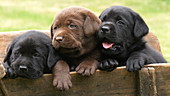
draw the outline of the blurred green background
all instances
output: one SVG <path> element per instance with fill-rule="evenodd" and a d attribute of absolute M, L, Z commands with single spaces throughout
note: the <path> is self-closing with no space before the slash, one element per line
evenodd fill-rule
<path fill-rule="evenodd" d="M 170 62 L 170 10 L 170 0 L 0 0 L 0 32 L 12 31 L 27 30 L 49 30 L 55 15 L 57 14 L 57 12 L 66 7 L 71 6 L 80 6 L 85 7 L 93 11 L 98 15 L 105 9 L 113 5 L 120 5 L 129 7 L 140 14 L 149 26 L 151 32 L 152 32 L 156 35 L 157 35 L 160 41 L 163 54 L 166 59 Z"/>

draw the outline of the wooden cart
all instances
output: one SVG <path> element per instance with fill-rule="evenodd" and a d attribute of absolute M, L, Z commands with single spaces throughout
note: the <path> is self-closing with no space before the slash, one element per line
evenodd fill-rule
<path fill-rule="evenodd" d="M 46 74 L 42 77 L 41 78 L 32 80 L 32 79 L 21 78 L 11 79 L 7 78 L 0 80 L 0 96 L 170 96 L 170 64 L 151 64 L 153 65 L 148 65 L 143 68 L 142 70 L 135 72 L 130 72 L 126 71 L 125 67 L 119 67 L 113 71 L 111 72 L 97 71 L 94 75 L 87 77 L 80 76 L 80 75 L 74 72 L 70 72 L 72 79 L 73 86 L 70 90 L 66 91 L 57 91 L 52 85 L 52 78 L 53 78 L 51 74 Z M 5 51 L 7 46 L 13 38 L 24 32 L 3 32 L 1 33 L 0 34 L 0 61 L 2 61 L 5 55 Z M 44 32 L 48 34 L 50 32 Z"/>

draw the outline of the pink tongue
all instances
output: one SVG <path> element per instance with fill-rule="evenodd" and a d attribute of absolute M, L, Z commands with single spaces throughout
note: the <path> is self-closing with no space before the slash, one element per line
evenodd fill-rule
<path fill-rule="evenodd" d="M 107 49 L 111 48 L 114 44 L 115 43 L 110 43 L 104 42 L 106 43 L 102 43 L 103 47 L 106 49 Z"/>

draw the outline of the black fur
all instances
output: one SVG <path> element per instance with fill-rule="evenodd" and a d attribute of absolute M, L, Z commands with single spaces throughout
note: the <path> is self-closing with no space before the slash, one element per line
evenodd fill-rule
<path fill-rule="evenodd" d="M 6 77 L 13 78 L 15 78 L 19 76 L 33 79 L 40 77 L 44 74 L 42 73 L 51 73 L 52 69 L 52 68 L 60 58 L 56 52 L 53 48 L 51 42 L 51 38 L 45 34 L 41 32 L 33 31 L 29 31 L 25 33 L 13 39 L 13 40 L 9 46 L 8 45 L 7 53 L 4 59 L 3 65 L 4 65 L 7 71 L 7 73 Z"/>
<path fill-rule="evenodd" d="M 101 19 L 102 23 L 102 24 L 99 31 L 98 30 L 97 36 L 99 40 L 101 43 L 101 50 L 104 55 L 107 55 L 102 57 L 106 57 L 104 61 L 102 61 L 99 67 L 99 69 L 103 70 L 110 71 L 114 69 L 118 66 L 126 66 L 127 70 L 130 71 L 135 71 L 141 69 L 144 65 L 154 63 L 164 63 L 168 62 L 163 58 L 163 56 L 147 45 L 147 44 L 143 39 L 143 37 L 147 34 L 149 30 L 148 27 L 144 21 L 139 15 L 139 14 L 135 12 L 129 8 L 121 6 L 113 6 L 103 11 L 99 17 Z M 108 44 L 108 43 L 113 44 L 111 48 L 107 48 L 102 46 L 102 42 L 104 45 L 104 42 Z"/>

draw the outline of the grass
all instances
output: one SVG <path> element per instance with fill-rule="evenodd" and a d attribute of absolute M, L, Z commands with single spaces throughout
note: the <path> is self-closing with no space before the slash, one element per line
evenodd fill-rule
<path fill-rule="evenodd" d="M 170 22 L 170 17 L 169 19 L 170 13 L 170 0 L 0 0 L 0 32 L 26 30 L 49 30 L 53 20 L 54 16 L 62 9 L 69 6 L 80 6 L 85 7 L 93 11 L 98 15 L 105 9 L 113 5 L 121 5 L 129 7 L 140 14 L 149 26 L 151 32 L 154 32 L 158 37 L 160 41 L 163 54 L 166 59 L 170 62 L 170 37 L 169 39 L 170 33 L 170 26 L 169 28 Z"/>

